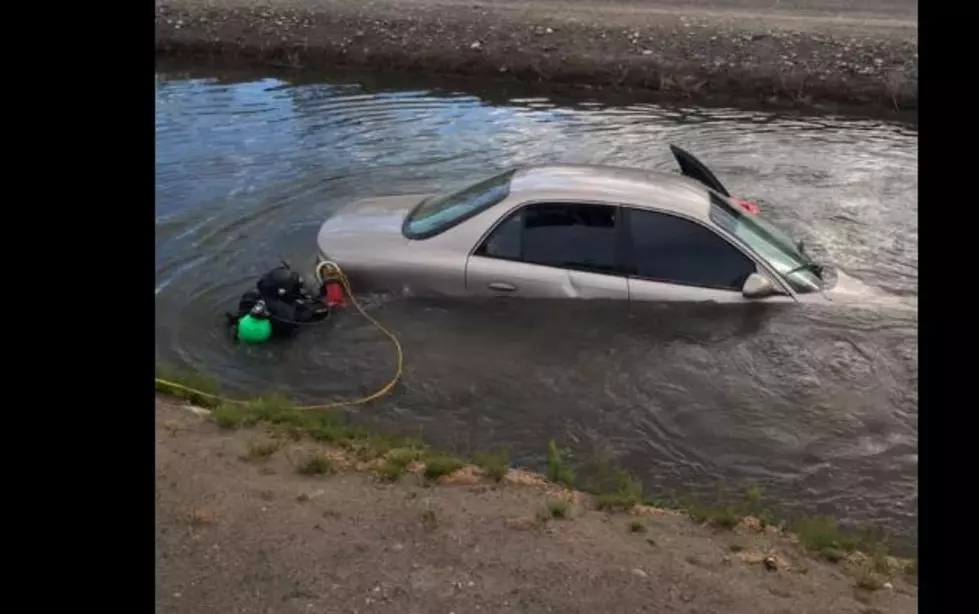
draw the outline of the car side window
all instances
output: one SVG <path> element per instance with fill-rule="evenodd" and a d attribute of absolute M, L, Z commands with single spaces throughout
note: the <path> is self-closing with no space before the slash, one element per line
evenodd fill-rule
<path fill-rule="evenodd" d="M 724 290 L 740 291 L 747 277 L 758 269 L 753 261 L 718 234 L 701 225 L 678 216 L 645 210 L 629 209 L 629 218 L 634 270 L 635 276 L 649 280 Z"/>
<path fill-rule="evenodd" d="M 522 261 L 526 263 L 597 272 L 614 272 L 618 270 L 616 259 L 617 227 L 619 212 L 617 207 L 605 205 L 549 203 L 535 203 L 521 208 L 499 225 L 475 252 L 478 255 Z"/>
<path fill-rule="evenodd" d="M 523 209 L 519 209 L 498 225 L 480 246 L 475 253 L 479 255 L 510 260 L 520 260 L 522 255 Z"/>

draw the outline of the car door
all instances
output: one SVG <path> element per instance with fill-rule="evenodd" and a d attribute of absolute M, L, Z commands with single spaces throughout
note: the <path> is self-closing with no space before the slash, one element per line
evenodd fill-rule
<path fill-rule="evenodd" d="M 727 197 L 731 196 L 727 190 L 716 176 L 700 161 L 694 156 L 688 152 L 676 146 L 671 144 L 670 149 L 681 170 L 682 174 L 702 183 L 707 187 Z"/>
<path fill-rule="evenodd" d="M 628 284 L 622 269 L 621 210 L 615 206 L 601 204 L 538 202 L 522 205 L 511 212 L 485 236 L 469 256 L 466 269 L 466 289 L 472 296 L 506 296 L 543 299 L 606 299 L 628 301 L 629 295 Z"/>
<path fill-rule="evenodd" d="M 756 272 L 767 276 L 747 254 L 707 226 L 690 219 L 667 212 L 635 208 L 623 208 L 626 228 L 628 283 L 631 301 L 674 301 L 734 303 L 749 301 L 742 294 L 743 285 L 749 275 Z"/>

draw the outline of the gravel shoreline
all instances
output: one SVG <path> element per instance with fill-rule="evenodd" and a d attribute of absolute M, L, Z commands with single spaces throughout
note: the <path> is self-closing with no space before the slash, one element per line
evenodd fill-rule
<path fill-rule="evenodd" d="M 223 428 L 177 402 L 156 398 L 156 612 L 180 614 L 223 612 L 257 613 L 388 612 L 400 614 L 462 612 L 559 612 L 563 614 L 646 612 L 752 614 L 855 614 L 916 612 L 917 586 L 888 559 L 855 558 L 831 563 L 804 552 L 793 539 L 747 519 L 727 529 L 691 521 L 685 514 L 644 506 L 618 513 L 598 511 L 584 496 L 545 483 L 532 474 L 510 468 L 497 483 L 469 467 L 425 479 L 413 473 L 381 479 L 342 449 L 260 428 Z"/>
<path fill-rule="evenodd" d="M 916 18 L 908 13 L 908 5 L 869 7 L 867 11 L 821 13 L 794 8 L 783 12 L 754 7 L 760 0 L 706 0 L 699 5 L 725 5 L 715 11 L 672 5 L 680 0 L 661 0 L 655 5 L 634 0 L 598 4 L 596 0 L 533 0 L 518 4 L 503 0 L 378 0 L 371 2 L 340 0 L 156 0 L 156 48 L 159 55 L 307 69 L 361 68 L 389 72 L 517 80 L 542 86 L 592 90 L 625 89 L 660 100 L 681 100 L 696 104 L 801 108 L 868 116 L 916 116 L 918 89 Z"/>

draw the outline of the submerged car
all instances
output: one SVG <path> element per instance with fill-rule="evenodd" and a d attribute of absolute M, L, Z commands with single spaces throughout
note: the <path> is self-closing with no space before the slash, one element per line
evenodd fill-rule
<path fill-rule="evenodd" d="M 735 199 L 702 163 L 678 147 L 670 146 L 682 172 L 676 173 L 591 165 L 546 164 L 510 169 L 449 194 L 392 196 L 358 201 L 341 209 L 321 226 L 317 240 L 320 260 L 334 261 L 344 269 L 355 290 L 396 292 L 412 296 L 474 297 L 507 296 L 540 299 L 604 299 L 634 301 L 792 302 L 821 297 L 823 267 L 809 258 L 803 246 L 760 216 L 757 205 Z"/>

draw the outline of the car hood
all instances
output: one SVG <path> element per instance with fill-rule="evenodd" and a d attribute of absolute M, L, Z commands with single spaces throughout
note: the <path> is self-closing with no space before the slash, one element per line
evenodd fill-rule
<path fill-rule="evenodd" d="M 341 257 L 343 253 L 353 249 L 359 252 L 374 249 L 393 244 L 402 244 L 408 241 L 402 234 L 402 226 L 407 213 L 415 207 L 426 195 L 399 195 L 358 200 L 340 209 L 323 224 L 318 234 L 317 243 L 321 252 L 332 257 Z"/>

